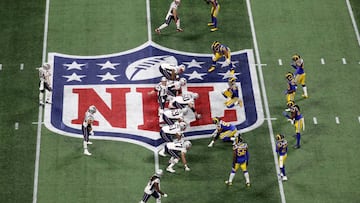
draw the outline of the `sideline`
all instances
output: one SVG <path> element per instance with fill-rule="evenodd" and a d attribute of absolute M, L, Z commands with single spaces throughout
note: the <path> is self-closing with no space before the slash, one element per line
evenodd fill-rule
<path fill-rule="evenodd" d="M 346 2 L 348 9 L 350 17 L 352 21 L 353 26 L 355 33 L 358 43 L 359 47 L 360 45 L 360 37 L 357 25 L 355 19 L 352 9 L 351 5 L 349 0 L 346 0 Z"/>
<path fill-rule="evenodd" d="M 33 196 L 33 203 L 37 203 L 38 183 L 39 168 L 40 154 L 41 134 L 42 123 L 43 115 L 43 106 L 39 106 L 39 110 L 37 126 L 37 136 L 36 149 L 35 168 L 34 177 Z M 43 48 L 42 59 L 42 63 L 45 63 L 46 57 L 47 38 L 48 30 L 48 20 L 49 8 L 50 0 L 46 0 L 45 18 L 44 27 L 44 31 Z"/>
<path fill-rule="evenodd" d="M 276 174 L 278 181 L 280 195 L 281 199 L 281 203 L 286 203 L 285 195 L 282 181 L 278 178 L 278 174 L 280 174 L 280 172 L 277 155 L 275 148 L 274 132 L 273 131 L 270 112 L 267 97 L 264 81 L 262 70 L 261 62 L 258 47 L 255 30 L 253 17 L 251 7 L 250 0 L 246 0 L 247 4 L 247 8 L 248 12 L 252 35 L 254 46 L 259 76 L 264 103 L 265 112 L 266 114 L 265 119 L 267 120 L 269 131 L 270 140 L 271 142 L 274 159 L 274 161 L 276 169 Z"/>

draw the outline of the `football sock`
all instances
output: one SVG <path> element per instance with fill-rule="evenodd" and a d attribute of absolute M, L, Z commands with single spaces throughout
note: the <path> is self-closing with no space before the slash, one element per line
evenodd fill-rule
<path fill-rule="evenodd" d="M 231 172 L 229 176 L 229 182 L 232 182 L 235 176 L 235 173 Z"/>
<path fill-rule="evenodd" d="M 165 28 L 169 25 L 165 23 L 161 25 L 158 29 L 160 30 Z"/>
<path fill-rule="evenodd" d="M 176 23 L 176 26 L 179 30 L 180 26 L 180 19 L 178 19 Z"/>
<path fill-rule="evenodd" d="M 303 87 L 303 92 L 305 96 L 309 96 L 307 94 L 307 88 L 304 84 Z"/>
<path fill-rule="evenodd" d="M 301 136 L 300 133 L 296 133 L 296 138 L 297 140 L 296 145 L 299 146 L 300 146 L 300 140 Z"/>
<path fill-rule="evenodd" d="M 245 170 L 244 175 L 246 183 L 250 183 L 249 173 L 246 171 Z"/>
<path fill-rule="evenodd" d="M 281 167 L 280 169 L 283 176 L 286 176 L 285 170 L 285 166 Z"/>

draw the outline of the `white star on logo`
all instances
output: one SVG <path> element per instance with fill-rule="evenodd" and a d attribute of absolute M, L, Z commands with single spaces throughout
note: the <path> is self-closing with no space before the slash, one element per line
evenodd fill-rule
<path fill-rule="evenodd" d="M 234 73 L 234 75 L 231 74 L 229 69 L 226 73 L 218 73 L 218 74 L 223 76 L 223 79 L 225 79 L 233 77 L 238 78 L 236 76 L 241 74 L 239 73 Z"/>
<path fill-rule="evenodd" d="M 204 62 L 198 62 L 194 59 L 193 58 L 191 62 L 182 62 L 187 65 L 188 65 L 188 68 L 194 67 L 198 68 L 202 68 L 201 65 L 202 64 L 206 63 Z"/>
<path fill-rule="evenodd" d="M 115 78 L 121 76 L 119 75 L 112 75 L 112 74 L 108 72 L 104 75 L 97 75 L 97 77 L 101 77 L 102 78 L 101 81 L 109 80 L 114 81 L 116 81 Z"/>
<path fill-rule="evenodd" d="M 196 71 L 194 71 L 190 74 L 184 74 L 188 76 L 189 76 L 188 80 L 197 79 L 203 80 L 202 76 L 203 78 L 203 76 L 208 74 L 204 73 L 199 73 Z"/>
<path fill-rule="evenodd" d="M 68 76 L 61 76 L 68 79 L 66 82 L 75 81 L 73 80 L 81 82 L 81 78 L 86 77 L 85 75 L 77 75 L 76 73 L 72 73 L 72 75 Z"/>
<path fill-rule="evenodd" d="M 108 69 L 108 68 L 111 69 L 115 70 L 116 68 L 114 67 L 120 64 L 118 63 L 111 63 L 110 61 L 106 61 L 106 63 L 102 63 L 96 64 L 102 66 L 101 69 L 101 70 Z"/>
<path fill-rule="evenodd" d="M 220 64 L 221 64 L 221 68 L 226 67 L 229 65 L 224 61 L 220 61 L 222 62 L 216 62 Z M 233 67 L 235 67 L 235 64 L 239 63 L 237 62 L 239 61 L 231 61 Z"/>
<path fill-rule="evenodd" d="M 79 64 L 75 61 L 74 61 L 70 64 L 62 64 L 67 67 L 68 67 L 67 70 L 71 70 L 74 69 L 78 70 L 82 70 L 81 66 L 87 65 L 85 64 Z"/>

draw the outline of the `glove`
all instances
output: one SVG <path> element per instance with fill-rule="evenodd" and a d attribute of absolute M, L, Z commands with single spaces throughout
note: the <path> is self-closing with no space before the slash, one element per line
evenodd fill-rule
<path fill-rule="evenodd" d="M 164 192 L 163 197 L 167 197 L 169 196 L 165 193 Z"/>

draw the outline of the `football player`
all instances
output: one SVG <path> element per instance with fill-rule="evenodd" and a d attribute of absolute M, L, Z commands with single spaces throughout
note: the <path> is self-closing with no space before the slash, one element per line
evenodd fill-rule
<path fill-rule="evenodd" d="M 184 87 L 185 88 L 187 81 L 185 78 L 180 78 L 180 80 L 176 81 L 178 80 L 172 81 L 170 82 L 167 87 L 168 87 L 168 91 L 167 92 L 168 96 L 169 96 L 173 97 L 178 96 L 183 92 L 182 88 Z"/>
<path fill-rule="evenodd" d="M 296 138 L 296 143 L 294 146 L 295 150 L 296 149 L 300 148 L 301 132 L 301 131 L 305 129 L 304 117 L 303 116 L 300 112 L 300 107 L 297 105 L 296 105 L 294 101 L 291 101 L 287 103 L 287 105 L 290 110 L 289 115 L 287 112 L 283 112 L 283 114 L 291 123 L 295 128 Z"/>
<path fill-rule="evenodd" d="M 166 169 L 167 171 L 171 173 L 175 173 L 175 171 L 172 167 L 179 162 L 180 158 L 184 166 L 184 170 L 186 171 L 190 171 L 190 169 L 187 164 L 186 155 L 187 151 L 191 148 L 192 145 L 190 141 L 186 140 L 184 140 L 178 133 L 177 135 L 177 139 L 172 142 L 167 143 L 165 146 L 165 152 L 171 156 L 169 163 L 170 163 Z"/>
<path fill-rule="evenodd" d="M 170 99 L 169 104 L 169 108 L 173 109 L 177 108 L 178 109 L 190 108 L 195 115 L 196 120 L 201 118 L 201 114 L 199 114 L 195 108 L 195 103 L 194 105 L 195 100 L 200 96 L 196 93 L 188 92 L 187 93 L 183 93 L 181 96 L 177 96 Z"/>
<path fill-rule="evenodd" d="M 44 97 L 44 93 L 46 98 L 46 103 L 51 104 L 50 95 L 50 93 L 52 90 L 50 79 L 51 74 L 50 70 L 51 68 L 50 64 L 46 63 L 45 63 L 40 67 L 38 68 L 39 72 L 39 81 L 40 79 L 39 86 L 39 92 L 40 90 L 39 97 L 39 105 L 44 105 L 44 101 L 43 103 Z"/>
<path fill-rule="evenodd" d="M 228 81 L 228 88 L 222 92 L 222 95 L 227 99 L 225 103 L 223 104 L 225 104 L 227 108 L 231 108 L 237 105 L 240 105 L 238 106 L 242 107 L 242 101 L 243 100 L 239 99 L 239 92 L 238 87 L 236 84 L 236 78 L 234 77 L 230 77 Z"/>
<path fill-rule="evenodd" d="M 184 136 L 183 133 L 185 130 L 188 124 L 183 121 L 180 122 L 176 122 L 172 125 L 166 125 L 162 127 L 161 128 L 159 133 L 161 138 L 163 139 L 165 143 L 172 142 L 173 142 L 173 138 L 177 137 L 178 136 L 182 137 Z M 165 148 L 163 148 L 159 151 L 159 155 L 166 157 L 165 151 Z"/>
<path fill-rule="evenodd" d="M 183 108 L 185 109 L 168 109 L 164 110 L 163 114 L 162 115 L 163 121 L 168 125 L 172 125 L 176 123 L 174 122 L 179 122 L 184 121 L 184 112 L 186 115 L 187 109 L 188 108 Z"/>
<path fill-rule="evenodd" d="M 88 109 L 86 113 L 85 112 L 85 117 L 82 125 L 83 141 L 84 154 L 89 156 L 92 155 L 88 150 L 88 145 L 91 145 L 92 143 L 91 141 L 90 143 L 89 137 L 90 135 L 94 135 L 93 126 L 94 119 L 94 115 L 97 111 L 96 107 L 93 105 L 91 105 Z"/>
<path fill-rule="evenodd" d="M 238 169 L 241 168 L 241 171 L 242 169 L 245 180 L 245 185 L 250 188 L 250 181 L 249 174 L 247 170 L 247 169 L 249 158 L 248 146 L 246 142 L 244 142 L 242 138 L 240 136 L 238 137 L 237 137 L 234 145 L 233 146 L 233 158 L 232 169 L 229 176 L 228 180 L 225 181 L 225 184 L 231 186 L 234 178 Z"/>
<path fill-rule="evenodd" d="M 236 137 L 240 136 L 235 125 L 231 124 L 221 120 L 221 119 L 217 117 L 213 117 L 215 118 L 212 118 L 213 122 L 216 126 L 216 128 L 214 132 L 212 133 L 211 137 L 211 141 L 208 146 L 209 147 L 213 147 L 213 146 L 215 142 L 218 138 L 222 139 L 224 142 L 233 141 L 234 141 Z"/>
<path fill-rule="evenodd" d="M 306 78 L 306 74 L 304 70 L 304 61 L 301 57 L 300 55 L 296 54 L 292 56 L 292 60 L 291 65 L 296 70 L 294 76 L 295 74 L 295 80 L 297 84 L 301 84 L 302 86 L 303 92 L 302 97 L 304 98 L 308 98 L 307 89 L 305 82 Z"/>
<path fill-rule="evenodd" d="M 286 96 L 286 100 L 287 102 L 292 101 L 294 101 L 297 87 L 295 80 L 292 73 L 291 72 L 287 72 L 285 76 L 287 80 L 287 85 Z"/>
<path fill-rule="evenodd" d="M 210 68 L 209 67 L 208 72 L 210 72 L 214 71 L 216 67 L 216 63 L 220 58 L 225 57 L 225 62 L 230 68 L 230 72 L 233 76 L 235 72 L 235 71 L 231 62 L 231 52 L 230 48 L 224 45 L 217 41 L 214 41 L 212 45 L 211 46 L 212 52 L 213 50 L 212 64 Z"/>
<path fill-rule="evenodd" d="M 163 113 L 167 99 L 167 80 L 164 76 L 163 78 L 162 76 L 160 84 L 159 82 L 152 91 L 147 94 L 151 95 L 155 93 L 156 92 L 157 92 L 159 107 L 158 112 L 158 116 L 161 116 L 162 112 Z"/>
<path fill-rule="evenodd" d="M 209 30 L 212 32 L 216 31 L 218 30 L 217 21 L 217 16 L 219 12 L 220 8 L 220 4 L 219 4 L 218 0 L 204 0 L 209 4 L 211 4 L 211 13 L 210 11 L 211 17 L 211 22 L 207 23 L 209 24 L 207 25 L 213 27 Z"/>
<path fill-rule="evenodd" d="M 168 195 L 160 190 L 160 179 L 163 174 L 163 171 L 160 169 L 158 169 L 155 174 L 151 177 L 144 189 L 144 194 L 142 200 L 138 203 L 146 203 L 152 195 L 156 200 L 156 203 L 161 203 L 161 197 L 167 197 Z"/>
<path fill-rule="evenodd" d="M 287 179 L 286 173 L 285 170 L 285 162 L 287 157 L 288 145 L 287 140 L 285 140 L 285 136 L 281 134 L 277 134 L 276 137 L 276 152 L 278 153 L 279 157 L 280 179 L 281 178 L 282 181 L 286 181 Z"/>
<path fill-rule="evenodd" d="M 182 64 L 178 66 L 173 64 L 164 63 L 160 65 L 159 68 L 160 73 L 165 77 L 166 77 L 166 79 L 174 81 L 174 80 L 178 79 L 180 74 L 182 74 L 185 70 L 185 65 Z"/>
<path fill-rule="evenodd" d="M 162 29 L 166 28 L 170 23 L 173 19 L 174 21 L 178 32 L 182 32 L 183 30 L 180 26 L 180 19 L 178 15 L 178 8 L 180 5 L 180 0 L 174 0 L 170 5 L 170 7 L 167 14 L 165 18 L 165 22 L 157 28 L 155 30 L 156 33 L 159 34 L 160 34 Z"/>

